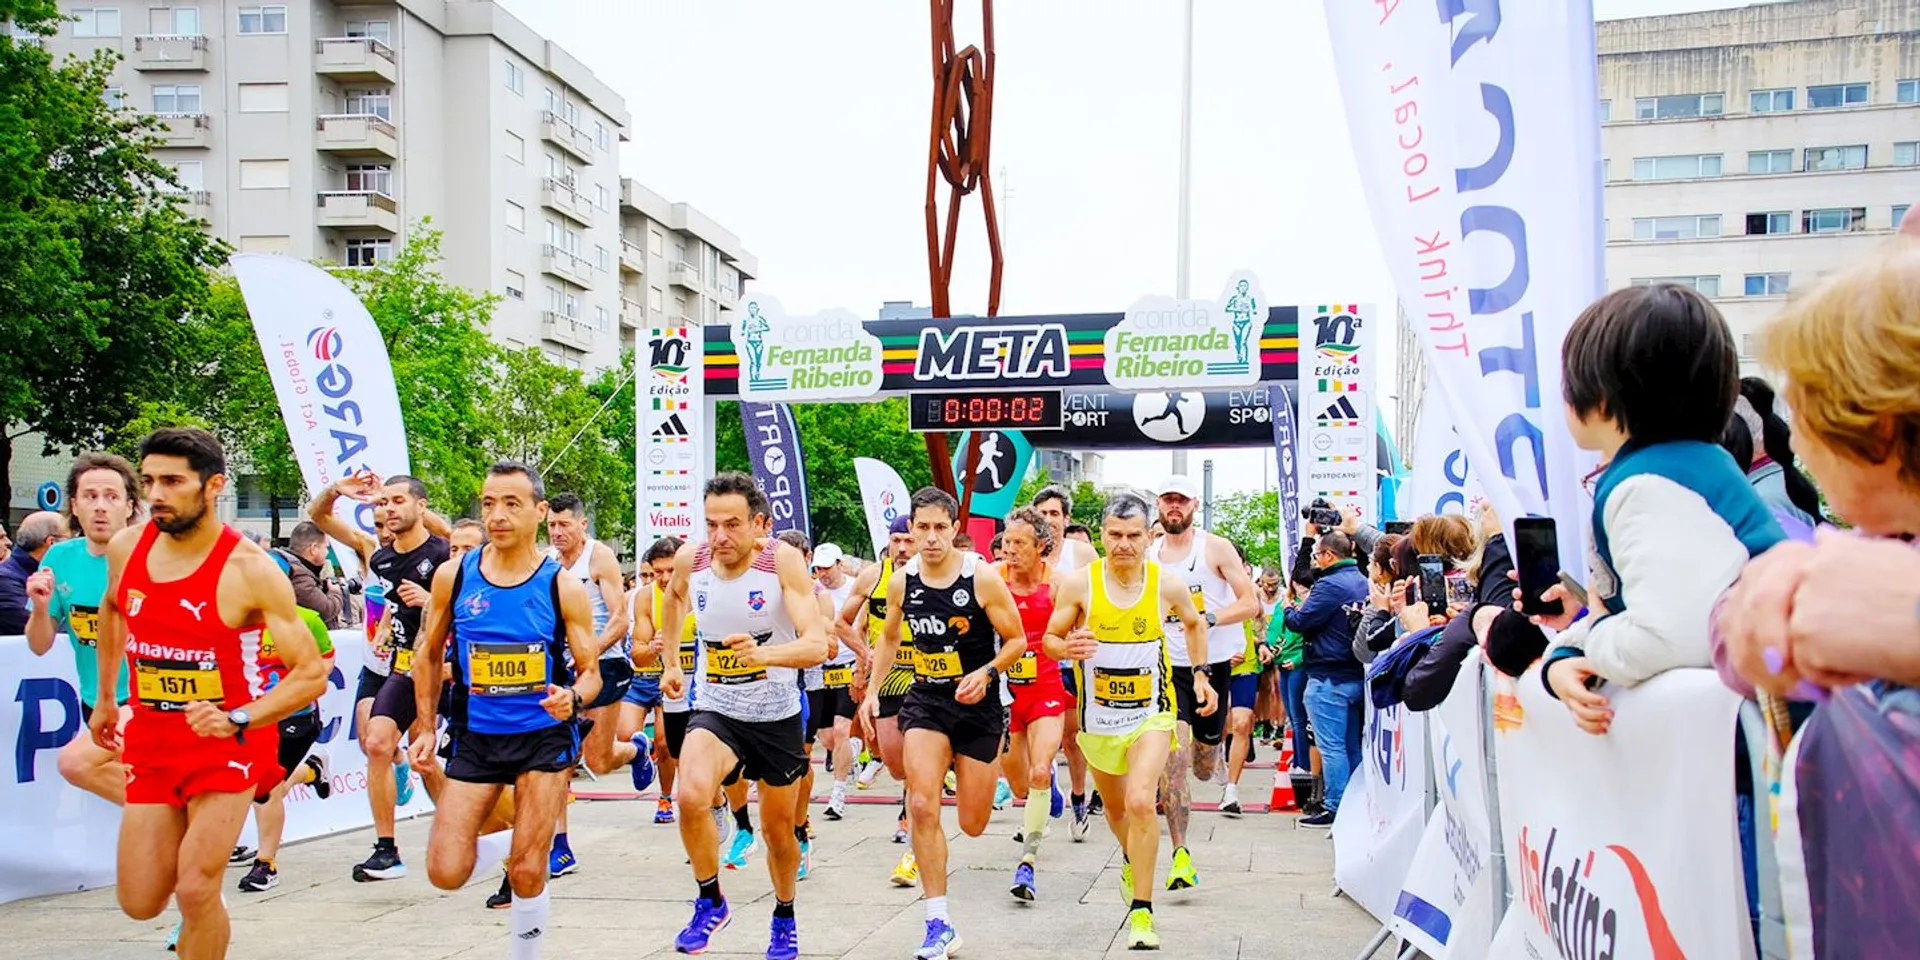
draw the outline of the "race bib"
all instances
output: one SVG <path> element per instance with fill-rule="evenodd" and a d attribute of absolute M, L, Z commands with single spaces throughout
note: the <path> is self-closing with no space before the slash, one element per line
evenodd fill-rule
<path fill-rule="evenodd" d="M 916 649 L 912 644 L 903 640 L 902 644 L 897 648 L 894 660 L 894 668 L 901 670 L 912 670 L 917 669 L 917 654 Z"/>
<path fill-rule="evenodd" d="M 915 674 L 918 679 L 933 681 L 954 681 L 963 676 L 958 652 L 954 650 L 932 652 L 928 651 L 918 651 L 915 661 Z"/>
<path fill-rule="evenodd" d="M 765 668 L 747 664 L 741 655 L 722 643 L 707 641 L 706 646 L 706 681 L 711 684 L 734 685 L 766 680 Z M 756 636 L 756 642 L 764 643 L 768 635 Z"/>
<path fill-rule="evenodd" d="M 511 696 L 544 693 L 548 684 L 546 648 L 544 642 L 526 643 L 474 643 L 470 649 L 471 693 L 480 696 Z"/>
<path fill-rule="evenodd" d="M 182 712 L 188 703 L 196 701 L 221 702 L 224 696 L 217 664 L 213 661 L 186 661 L 143 659 L 136 662 L 134 672 L 137 695 L 142 706 L 164 712 Z"/>
<path fill-rule="evenodd" d="M 413 650 L 410 646 L 398 648 L 395 652 L 393 664 L 393 670 L 398 673 L 408 673 L 412 665 L 414 654 Z"/>
<path fill-rule="evenodd" d="M 1204 619 L 1205 609 L 1205 599 L 1202 587 L 1195 585 L 1189 585 L 1189 590 L 1192 602 L 1196 612 Z M 1171 625 L 1177 625 L 1181 623 L 1179 617 L 1169 609 L 1164 618 L 1164 622 Z"/>
<path fill-rule="evenodd" d="M 1132 709 L 1143 708 L 1149 705 L 1153 691 L 1153 675 L 1146 669 L 1111 670 L 1095 667 L 1093 681 L 1093 698 L 1097 705 L 1122 709 Z"/>
<path fill-rule="evenodd" d="M 852 686 L 853 670 L 852 665 L 825 666 L 822 674 L 825 687 L 831 689 L 846 688 Z"/>
<path fill-rule="evenodd" d="M 691 672 L 696 669 L 697 657 L 695 649 L 684 646 L 679 650 L 679 663 L 683 672 Z"/>
<path fill-rule="evenodd" d="M 1037 657 L 1033 652 L 1028 651 L 1014 664 L 1010 667 L 1006 674 L 1008 681 L 1014 684 L 1030 684 L 1038 680 Z"/>
<path fill-rule="evenodd" d="M 75 606 L 70 608 L 68 619 L 69 635 L 75 641 L 87 647 L 97 647 L 99 616 L 96 608 Z"/>
<path fill-rule="evenodd" d="M 655 658 L 652 662 L 636 669 L 636 676 L 645 677 L 657 677 L 662 674 L 664 665 L 659 658 Z"/>

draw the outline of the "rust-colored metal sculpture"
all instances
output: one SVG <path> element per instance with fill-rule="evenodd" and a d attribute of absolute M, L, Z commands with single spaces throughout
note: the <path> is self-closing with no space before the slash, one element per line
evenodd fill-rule
<path fill-rule="evenodd" d="M 990 178 L 992 97 L 995 62 L 992 0 L 980 0 L 982 29 L 981 45 L 959 48 L 954 31 L 955 0 L 931 0 L 933 93 L 925 208 L 933 317 L 951 317 L 951 286 L 961 206 L 966 195 L 980 193 L 990 258 L 987 316 L 997 316 L 1002 280 L 1003 258 Z M 935 484 L 961 497 L 961 523 L 967 517 L 979 452 L 979 433 L 975 430 L 967 453 L 964 491 L 954 491 L 949 465 L 951 456 L 944 433 L 927 433 L 926 443 Z M 948 198 L 943 227 L 939 206 L 939 180 L 948 184 Z"/>

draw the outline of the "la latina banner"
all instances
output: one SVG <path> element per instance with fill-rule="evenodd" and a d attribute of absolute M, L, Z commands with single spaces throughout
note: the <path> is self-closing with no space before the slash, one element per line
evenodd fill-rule
<path fill-rule="evenodd" d="M 699 327 L 656 325 L 648 328 L 645 343 L 635 353 L 637 478 L 636 535 L 642 548 L 665 536 L 688 539 L 700 531 L 698 490 L 707 461 L 705 447 L 711 435 L 704 396 Z"/>

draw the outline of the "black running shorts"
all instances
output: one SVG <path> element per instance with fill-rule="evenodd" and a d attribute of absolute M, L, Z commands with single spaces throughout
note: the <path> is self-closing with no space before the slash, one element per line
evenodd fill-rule
<path fill-rule="evenodd" d="M 277 724 L 279 736 L 277 763 L 282 773 L 280 781 L 290 777 L 312 747 L 317 743 L 322 727 L 318 710 L 311 710 L 304 714 L 284 718 Z M 256 792 L 254 803 L 265 803 L 271 791 L 271 787 Z"/>
<path fill-rule="evenodd" d="M 932 692 L 916 685 L 905 697 L 899 711 L 899 727 L 903 733 L 915 729 L 929 730 L 946 736 L 954 753 L 990 764 L 998 757 L 1005 727 L 1006 713 L 994 689 L 990 688 L 980 703 L 969 705 L 960 703 L 945 692 Z"/>
<path fill-rule="evenodd" d="M 691 711 L 670 712 L 662 710 L 662 716 L 669 757 L 679 760 L 691 717 Z"/>
<path fill-rule="evenodd" d="M 772 787 L 784 787 L 797 782 L 806 771 L 808 759 L 802 748 L 802 718 L 799 714 L 773 721 L 743 721 L 709 710 L 694 710 L 691 715 L 688 730 L 704 730 L 719 740 L 738 760 L 724 780 L 729 784 L 742 778 Z"/>
<path fill-rule="evenodd" d="M 1226 719 L 1229 711 L 1230 677 L 1231 663 L 1224 662 L 1211 665 L 1208 672 L 1210 685 L 1214 693 L 1216 708 L 1210 716 L 1198 716 L 1195 712 L 1198 706 L 1193 688 L 1194 672 L 1191 667 L 1172 666 L 1172 674 L 1179 721 L 1188 724 L 1196 741 L 1206 745 L 1219 745 L 1224 737 Z"/>
<path fill-rule="evenodd" d="M 585 709 L 592 710 L 618 703 L 623 699 L 632 682 L 634 675 L 631 663 L 624 658 L 601 658 L 598 663 L 601 686 L 600 691 L 593 700 L 584 705 Z"/>
<path fill-rule="evenodd" d="M 397 673 L 387 676 L 374 700 L 371 716 L 389 718 L 404 737 L 417 717 L 417 704 L 415 698 L 415 689 L 411 676 L 407 674 Z"/>
<path fill-rule="evenodd" d="M 452 731 L 451 754 L 445 768 L 448 778 L 462 782 L 495 785 L 513 785 L 521 774 L 532 772 L 557 773 L 571 771 L 581 758 L 580 738 L 575 724 L 562 723 L 531 732 L 492 734 L 463 729 Z"/>

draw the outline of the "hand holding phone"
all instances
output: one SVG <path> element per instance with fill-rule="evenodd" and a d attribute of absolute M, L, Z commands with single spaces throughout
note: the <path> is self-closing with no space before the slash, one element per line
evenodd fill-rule
<path fill-rule="evenodd" d="M 1445 558 L 1435 554 L 1423 554 L 1418 557 L 1417 565 L 1419 588 L 1419 601 L 1425 603 L 1431 610 L 1444 610 L 1448 601 Z"/>
<path fill-rule="evenodd" d="M 1555 520 L 1544 517 L 1520 517 L 1514 521 L 1515 540 L 1514 551 L 1516 570 L 1518 574 L 1521 612 L 1529 616 L 1556 617 L 1565 613 L 1563 603 L 1557 599 L 1544 599 L 1548 590 L 1560 583 L 1560 563 Z"/>

